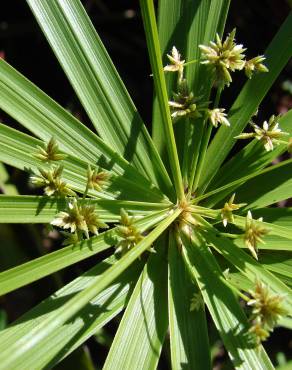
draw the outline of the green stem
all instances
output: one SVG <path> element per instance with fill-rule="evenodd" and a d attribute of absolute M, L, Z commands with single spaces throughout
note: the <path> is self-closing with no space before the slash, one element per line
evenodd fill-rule
<path fill-rule="evenodd" d="M 166 139 L 167 150 L 176 193 L 179 200 L 183 200 L 185 198 L 182 177 L 176 144 L 171 116 L 168 101 L 168 97 L 163 69 L 161 52 L 154 8 L 153 0 L 140 0 L 141 11 L 144 25 L 145 32 L 148 48 L 153 75 L 154 83 L 160 108 L 162 118 L 162 122 Z"/>
<path fill-rule="evenodd" d="M 89 189 L 88 182 L 87 182 L 85 190 L 82 197 L 83 201 L 86 197 Z"/>
<path fill-rule="evenodd" d="M 199 61 L 199 59 L 197 59 L 184 63 L 184 66 L 186 66 L 190 65 Z"/>
<path fill-rule="evenodd" d="M 200 150 L 200 154 L 198 166 L 195 176 L 194 182 L 192 188 L 193 193 L 196 189 L 197 189 L 201 175 L 202 170 L 205 159 L 206 154 L 213 127 L 211 123 L 209 121 L 209 125 L 206 130 L 202 140 Z M 218 107 L 222 91 L 222 88 L 218 88 L 217 90 L 213 108 L 217 108 Z M 198 194 L 200 193 L 199 191 Z"/>
<path fill-rule="evenodd" d="M 183 155 L 182 162 L 182 170 L 183 180 L 184 186 L 187 186 L 188 180 L 188 169 L 189 149 L 189 141 L 190 123 L 190 119 L 187 117 L 185 121 L 185 125 L 184 136 Z"/>
<path fill-rule="evenodd" d="M 194 149 L 193 158 L 192 156 L 191 170 L 189 180 L 189 192 L 188 196 L 190 196 L 192 192 L 193 186 L 194 181 L 197 167 L 200 151 L 201 144 L 201 140 L 200 139 Z M 200 123 L 197 135 L 200 138 L 202 138 L 203 130 L 204 125 L 205 127 L 205 119 L 202 123 L 201 121 Z"/>

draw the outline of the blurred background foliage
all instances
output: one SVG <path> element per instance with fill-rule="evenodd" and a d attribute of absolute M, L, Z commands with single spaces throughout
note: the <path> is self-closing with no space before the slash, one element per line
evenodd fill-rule
<path fill-rule="evenodd" d="M 84 0 L 83 3 L 146 124 L 151 129 L 152 100 L 153 94 L 151 75 L 138 1 L 133 0 Z M 1 3 L 0 24 L 0 57 L 4 58 L 19 71 L 90 127 L 90 123 L 64 74 L 24 0 L 9 0 Z M 248 48 L 248 55 L 263 54 L 266 47 L 287 15 L 292 6 L 292 0 L 232 0 L 227 22 L 226 33 L 237 27 L 237 41 Z M 0 225 L 0 271 L 4 270 L 54 250 L 60 246 L 59 234 L 44 226 L 10 225 Z M 70 268 L 0 298 L 0 330 L 64 284 L 68 282 L 106 256 L 104 253 L 88 261 L 84 261 Z M 56 368 L 97 369 L 101 368 L 119 322 L 119 316 L 87 342 L 86 346 L 74 352 Z M 292 108 L 292 59 L 275 83 L 260 107 L 259 122 L 266 119 L 272 114 L 283 113 Z M 292 341 L 286 329 L 278 328 L 265 345 L 279 369 L 288 369 L 286 361 L 292 358 Z M 29 186 L 27 174 L 0 164 L 0 193 L 15 194 L 33 194 L 37 192 Z M 232 367 L 218 337 L 210 323 L 210 341 L 213 345 L 213 369 L 227 369 Z M 229 89 L 224 90 L 222 105 L 228 109 L 245 81 L 245 77 L 235 75 L 234 82 Z M 159 369 L 170 369 L 169 352 L 166 347 L 159 363 Z M 0 121 L 20 129 L 17 123 L 0 111 Z"/>

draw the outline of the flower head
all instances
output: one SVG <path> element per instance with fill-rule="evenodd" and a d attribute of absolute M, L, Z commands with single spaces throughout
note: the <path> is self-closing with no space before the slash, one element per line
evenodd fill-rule
<path fill-rule="evenodd" d="M 108 181 L 110 177 L 110 174 L 106 171 L 98 169 L 94 169 L 92 170 L 90 166 L 88 166 L 87 177 L 87 183 L 88 189 L 94 189 L 97 191 L 102 191 L 103 187 L 108 184 Z"/>
<path fill-rule="evenodd" d="M 252 307 L 252 312 L 251 319 L 253 323 L 250 329 L 250 332 L 254 333 L 257 339 L 258 344 L 269 337 L 270 332 L 273 331 L 274 328 L 281 316 L 284 316 L 288 314 L 287 310 L 283 306 L 283 302 L 284 296 L 277 294 L 271 294 L 270 290 L 263 282 L 257 281 L 255 288 L 255 290 L 250 292 L 251 298 L 247 304 Z"/>
<path fill-rule="evenodd" d="M 269 71 L 267 67 L 263 64 L 262 63 L 266 58 L 262 55 L 263 56 L 258 56 L 251 59 L 245 62 L 244 69 L 245 69 L 245 73 L 248 78 L 251 78 L 254 72 L 267 72 Z"/>
<path fill-rule="evenodd" d="M 234 217 L 232 212 L 239 209 L 245 205 L 246 205 L 246 203 L 236 204 L 234 204 L 235 192 L 231 197 L 228 202 L 226 202 L 224 206 L 221 210 L 221 216 L 223 224 L 226 228 L 228 222 L 233 223 L 234 223 Z"/>
<path fill-rule="evenodd" d="M 222 42 L 218 34 L 216 36 L 216 42 L 210 42 L 210 46 L 203 45 L 199 45 L 202 52 L 202 64 L 206 64 L 210 66 L 215 74 L 215 81 L 216 85 L 223 87 L 225 85 L 229 86 L 230 82 L 233 82 L 229 71 L 233 72 L 236 70 L 242 70 L 245 65 L 244 54 L 243 54 L 245 50 L 242 45 L 237 45 L 235 42 L 235 36 L 236 30 L 234 29 L 226 38 L 224 42 Z"/>
<path fill-rule="evenodd" d="M 44 170 L 39 168 L 39 175 L 34 175 L 30 177 L 31 183 L 38 187 L 44 187 L 45 194 L 49 196 L 53 195 L 62 196 L 75 196 L 76 194 L 61 178 L 63 168 L 62 166 L 58 166 L 48 170 Z"/>
<path fill-rule="evenodd" d="M 71 233 L 80 232 L 85 234 L 86 238 L 89 238 L 89 232 L 98 235 L 98 228 L 108 228 L 108 225 L 101 221 L 99 219 L 95 212 L 95 208 L 93 205 L 83 204 L 78 204 L 78 202 L 75 198 L 68 203 L 68 210 L 65 212 L 60 212 L 56 217 L 51 223 L 53 225 L 65 229 L 69 229 Z"/>
<path fill-rule="evenodd" d="M 249 210 L 247 214 L 246 221 L 244 239 L 246 247 L 250 250 L 252 254 L 255 259 L 258 259 L 257 254 L 257 243 L 262 242 L 260 243 L 264 243 L 263 239 L 261 238 L 269 232 L 270 231 L 265 228 L 258 223 L 263 221 L 263 218 L 259 218 L 258 220 L 254 220 L 250 211 Z"/>
<path fill-rule="evenodd" d="M 181 56 L 175 46 L 174 45 L 171 51 L 171 55 L 167 54 L 167 56 L 171 64 L 164 67 L 164 71 L 169 72 L 178 72 L 179 74 L 179 81 L 181 81 L 183 77 L 183 72 L 185 60 L 181 60 Z"/>
<path fill-rule="evenodd" d="M 128 251 L 131 249 L 143 239 L 143 237 L 137 226 L 134 224 L 135 220 L 134 217 L 129 217 L 128 213 L 123 209 L 120 210 L 121 214 L 120 225 L 117 226 L 117 230 L 116 232 L 120 239 L 116 246 L 116 251 L 122 255 L 123 255 Z"/>
<path fill-rule="evenodd" d="M 208 110 L 208 116 L 213 126 L 217 128 L 219 123 L 220 124 L 227 126 L 230 126 L 230 124 L 227 118 L 226 119 L 227 114 L 223 112 L 226 110 L 223 108 L 215 108 L 211 110 Z"/>
<path fill-rule="evenodd" d="M 262 128 L 252 122 L 250 123 L 254 130 L 254 133 L 242 133 L 234 138 L 240 139 L 244 139 L 255 138 L 263 143 L 266 151 L 272 151 L 274 148 L 274 144 L 278 146 L 281 142 L 280 138 L 289 134 L 284 132 L 279 128 L 279 124 L 278 122 L 279 116 L 272 115 L 268 122 L 264 121 Z"/>
<path fill-rule="evenodd" d="M 174 101 L 169 101 L 169 105 L 172 111 L 171 117 L 175 119 L 180 117 L 187 116 L 193 118 L 198 118 L 202 116 L 202 112 L 205 110 L 208 103 L 199 103 L 199 97 L 194 97 L 193 93 L 189 91 L 187 83 L 184 78 L 181 83 L 178 87 L 178 92 L 173 94 Z"/>
<path fill-rule="evenodd" d="M 42 161 L 46 162 L 55 161 L 59 161 L 64 159 L 68 156 L 67 155 L 59 152 L 59 148 L 56 140 L 53 136 L 48 143 L 42 147 L 41 146 L 37 146 L 38 151 L 34 154 L 34 156 Z"/>

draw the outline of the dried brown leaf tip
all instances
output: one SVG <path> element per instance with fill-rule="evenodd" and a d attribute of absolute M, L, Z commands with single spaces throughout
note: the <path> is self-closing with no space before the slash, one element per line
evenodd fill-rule
<path fill-rule="evenodd" d="M 286 316 L 288 312 L 283 306 L 284 295 L 272 294 L 268 286 L 261 282 L 262 281 L 257 281 L 254 291 L 250 291 L 251 297 L 247 304 L 252 307 L 252 312 L 250 320 L 252 321 L 252 325 L 249 331 L 255 335 L 257 343 L 258 344 L 267 339 L 279 320 L 282 316 Z"/>
<path fill-rule="evenodd" d="M 37 158 L 44 162 L 57 161 L 64 160 L 67 156 L 66 154 L 60 153 L 58 145 L 56 140 L 53 136 L 47 144 L 43 144 L 43 147 L 39 146 L 37 146 L 37 152 L 33 155 Z"/>

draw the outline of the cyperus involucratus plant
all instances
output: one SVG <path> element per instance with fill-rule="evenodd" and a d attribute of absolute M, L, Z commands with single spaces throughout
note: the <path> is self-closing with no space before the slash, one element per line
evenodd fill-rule
<path fill-rule="evenodd" d="M 292 313 L 291 273 L 286 264 L 291 262 L 291 209 L 268 207 L 292 195 L 291 158 L 270 166 L 277 157 L 291 148 L 292 111 L 256 124 L 251 120 L 268 90 L 291 56 L 292 16 L 288 17 L 263 55 L 250 56 L 248 49 L 235 41 L 236 29 L 223 36 L 223 28 L 229 1 L 208 0 L 185 2 L 181 0 L 160 0 L 158 28 L 152 0 L 140 1 L 156 96 L 153 103 L 152 136 L 149 134 L 79 0 L 26 0 L 98 133 L 91 131 L 3 60 L 0 61 L 0 107 L 36 136 L 29 136 L 4 124 L 0 124 L 0 159 L 3 163 L 31 172 L 31 185 L 43 188 L 44 196 L 0 195 L 0 221 L 4 223 L 47 223 L 62 233 L 63 248 L 0 273 L 0 295 L 5 294 L 106 250 L 112 255 L 65 286 L 0 333 L 0 369 L 39 369 L 53 367 L 125 309 L 103 369 L 156 369 L 164 341 L 170 340 L 171 365 L 173 369 L 209 369 L 211 364 L 206 315 L 207 310 L 236 369 L 272 369 L 272 364 L 261 344 L 281 320 Z M 234 73 L 246 73 L 247 81 L 229 110 L 220 103 L 221 96 L 232 82 Z M 229 153 L 238 139 L 250 139 L 246 146 L 231 157 Z M 186 34 L 185 23 L 178 10 L 186 7 L 189 27 Z M 185 47 L 180 50 L 173 35 L 185 38 Z M 242 133 L 250 122 L 253 131 Z"/>

